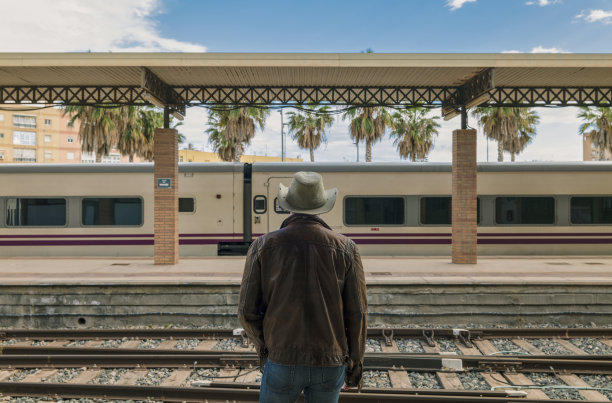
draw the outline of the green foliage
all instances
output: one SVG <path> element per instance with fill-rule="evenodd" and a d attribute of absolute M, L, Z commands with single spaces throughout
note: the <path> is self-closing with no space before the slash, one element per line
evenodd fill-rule
<path fill-rule="evenodd" d="M 314 150 L 318 148 L 322 142 L 326 142 L 325 130 L 333 124 L 334 118 L 329 114 L 330 106 L 319 106 L 312 104 L 307 104 L 303 109 L 298 112 L 289 112 L 289 132 L 293 139 L 297 141 L 300 148 L 309 150 L 311 162 L 314 162 Z"/>
<path fill-rule="evenodd" d="M 499 107 L 484 107 L 473 110 L 473 116 L 477 118 L 486 136 L 498 142 L 498 162 L 503 161 L 503 151 L 507 151 L 511 153 L 513 162 L 515 155 L 523 151 L 533 140 L 536 134 L 536 127 L 539 122 L 539 116 L 533 109 L 527 108 Z"/>
<path fill-rule="evenodd" d="M 237 107 L 223 109 L 211 109 L 209 113 L 209 127 L 206 131 L 209 136 L 209 142 L 213 147 L 223 161 L 239 161 L 244 150 L 254 136 L 257 125 L 262 131 L 270 111 L 266 108 L 254 107 Z"/>
<path fill-rule="evenodd" d="M 600 159 L 605 159 L 605 151 L 612 153 L 612 107 L 582 107 L 578 117 L 584 121 L 579 128 L 579 132 L 581 135 L 588 134 L 592 143 L 600 150 Z"/>
<path fill-rule="evenodd" d="M 437 121 L 438 117 L 427 117 L 428 113 L 426 108 L 416 107 L 398 111 L 392 115 L 393 119 L 391 133 L 391 138 L 394 138 L 394 144 L 397 148 L 401 158 L 414 161 L 425 160 L 433 146 L 435 137 L 437 136 L 440 125 Z"/>

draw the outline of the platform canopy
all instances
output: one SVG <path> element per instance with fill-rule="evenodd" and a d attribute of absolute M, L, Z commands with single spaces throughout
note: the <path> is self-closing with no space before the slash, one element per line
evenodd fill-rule
<path fill-rule="evenodd" d="M 460 106 L 488 105 L 493 106 L 598 106 L 612 104 L 612 54 L 377 54 L 203 53 L 1 53 L 0 58 L 0 103 L 144 104 L 153 102 L 171 107 L 182 114 L 186 105 L 197 104 L 224 104 L 321 103 L 363 105 L 412 105 L 443 106 L 443 114 L 450 115 Z"/>

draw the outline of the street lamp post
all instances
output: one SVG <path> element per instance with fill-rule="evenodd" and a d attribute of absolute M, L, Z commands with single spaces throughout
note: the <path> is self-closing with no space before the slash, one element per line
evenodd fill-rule
<path fill-rule="evenodd" d="M 284 162 L 285 160 L 285 143 L 284 126 L 288 124 L 289 123 L 284 123 L 284 118 L 283 111 L 282 107 L 279 112 L 280 112 L 281 116 L 281 161 Z"/>

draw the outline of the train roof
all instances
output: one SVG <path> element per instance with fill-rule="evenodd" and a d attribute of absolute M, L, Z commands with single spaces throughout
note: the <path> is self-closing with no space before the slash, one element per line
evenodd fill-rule
<path fill-rule="evenodd" d="M 329 172 L 452 172 L 452 163 L 423 162 L 355 163 L 314 163 L 300 162 L 298 163 L 252 163 L 252 172 L 287 172 L 306 171 Z M 137 163 L 103 164 L 97 164 L 0 164 L 0 174 L 17 173 L 153 173 L 153 163 Z M 542 171 L 559 172 L 582 171 L 594 171 L 612 172 L 612 162 L 598 162 L 508 162 L 504 163 L 494 162 L 482 162 L 477 164 L 478 172 L 527 172 Z M 245 164 L 239 163 L 179 163 L 179 172 L 242 172 Z"/>

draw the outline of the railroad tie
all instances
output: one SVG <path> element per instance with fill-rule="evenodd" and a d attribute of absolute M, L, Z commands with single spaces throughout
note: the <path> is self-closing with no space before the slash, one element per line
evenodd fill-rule
<path fill-rule="evenodd" d="M 88 383 L 99 376 L 103 373 L 103 370 L 91 370 L 85 369 L 85 370 L 75 377 L 69 380 L 67 383 L 72 384 L 86 384 Z"/>
<path fill-rule="evenodd" d="M 557 377 L 570 386 L 581 387 L 592 387 L 590 385 L 577 376 L 573 374 L 557 374 Z M 609 401 L 608 398 L 598 391 L 594 390 L 578 390 L 581 396 L 583 396 L 586 400 L 599 401 Z"/>
<path fill-rule="evenodd" d="M 56 374 L 57 374 L 58 370 L 54 369 L 41 369 L 39 370 L 26 376 L 21 382 L 27 383 L 28 382 L 36 383 L 41 382 L 45 379 L 51 377 Z"/>
<path fill-rule="evenodd" d="M 147 369 L 134 369 L 128 371 L 122 375 L 119 380 L 114 384 L 118 385 L 135 385 L 137 380 L 147 374 Z"/>
<path fill-rule="evenodd" d="M 529 353 L 529 354 L 536 355 L 545 355 L 542 351 L 537 348 L 527 341 L 519 338 L 520 339 L 512 339 L 512 342 Z"/>
<path fill-rule="evenodd" d="M 85 348 L 97 348 L 101 346 L 104 342 L 104 340 L 89 340 L 82 346 Z"/>
<path fill-rule="evenodd" d="M 183 385 L 192 372 L 191 368 L 190 370 L 174 370 L 167 378 L 163 380 L 160 386 L 167 387 L 179 387 Z"/>
<path fill-rule="evenodd" d="M 557 343 L 566 349 L 574 354 L 581 355 L 589 355 L 588 353 L 576 346 L 574 344 L 567 340 L 563 339 L 554 339 Z"/>
<path fill-rule="evenodd" d="M 405 369 L 401 368 L 396 369 L 390 369 L 388 372 L 392 387 L 392 388 L 397 389 L 405 389 L 412 388 L 410 377 Z M 395 340 L 391 339 L 392 345 L 388 347 L 384 342 L 380 344 L 383 353 L 400 353 Z"/>
<path fill-rule="evenodd" d="M 612 339 L 600 339 L 600 341 L 607 345 L 607 346 L 612 347 Z"/>
<path fill-rule="evenodd" d="M 250 368 L 246 369 L 243 369 L 240 373 L 235 382 L 238 383 L 255 383 L 258 376 L 259 376 L 259 372 L 258 368 Z"/>
<path fill-rule="evenodd" d="M 178 340 L 163 340 L 156 348 L 156 349 L 161 350 L 170 350 L 175 348 L 175 347 L 178 342 Z"/>
<path fill-rule="evenodd" d="M 4 382 L 5 381 L 13 375 L 16 371 L 14 370 L 1 370 L 0 373 L 0 382 Z"/>
<path fill-rule="evenodd" d="M 490 355 L 498 352 L 498 350 L 490 341 L 486 340 L 472 340 L 472 341 L 481 352 L 484 355 Z"/>
<path fill-rule="evenodd" d="M 199 351 L 209 351 L 213 349 L 219 342 L 219 340 L 213 339 L 208 339 L 206 340 L 202 340 L 200 344 L 196 346 L 194 350 Z"/>
<path fill-rule="evenodd" d="M 236 369 L 221 369 L 219 372 L 219 382 L 235 382 L 240 372 L 240 370 Z"/>
<path fill-rule="evenodd" d="M 456 373 L 450 372 L 436 372 L 437 377 L 441 384 L 444 389 L 457 390 L 463 390 L 464 388 L 459 378 Z"/>
<path fill-rule="evenodd" d="M 141 340 L 137 339 L 133 340 L 129 340 L 122 343 L 118 348 L 123 349 L 134 349 L 139 347 L 142 342 Z"/>
<path fill-rule="evenodd" d="M 514 385 L 534 385 L 533 382 L 524 375 L 519 373 L 507 373 L 507 372 L 503 375 Z M 549 400 L 549 398 L 542 390 L 536 389 L 525 389 L 528 399 L 532 399 Z"/>

